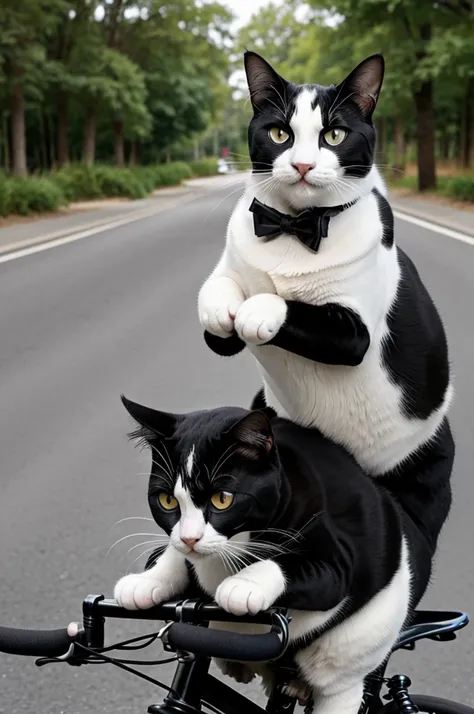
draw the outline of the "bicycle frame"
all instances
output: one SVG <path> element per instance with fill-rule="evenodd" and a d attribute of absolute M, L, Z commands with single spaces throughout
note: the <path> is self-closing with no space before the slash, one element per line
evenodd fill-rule
<path fill-rule="evenodd" d="M 276 685 L 264 709 L 208 673 L 212 657 L 199 657 L 186 653 L 181 653 L 178 658 L 178 662 L 169 693 L 161 703 L 150 705 L 147 710 L 148 714 L 199 714 L 202 705 L 209 707 L 211 710 L 227 714 L 293 714 L 297 701 L 283 692 L 285 685 L 297 675 L 293 666 L 278 662 L 276 669 Z M 122 617 L 124 613 L 121 609 L 103 601 L 103 596 L 91 596 L 84 601 L 83 610 L 83 622 L 89 646 L 99 648 L 103 646 L 105 615 Z M 378 669 L 367 678 L 359 714 L 375 714 L 383 705 L 380 697 L 388 659 Z M 388 682 L 389 693 L 395 694 L 397 690 L 403 691 L 410 682 L 402 675 L 398 675 Z M 133 613 L 135 619 L 150 619 L 150 611 L 141 611 Z"/>
<path fill-rule="evenodd" d="M 169 693 L 162 702 L 148 706 L 148 714 L 199 714 L 202 704 L 218 714 L 293 714 L 297 701 L 283 692 L 287 682 L 298 677 L 293 662 L 286 663 L 284 655 L 274 663 L 277 682 L 264 709 L 208 673 L 212 656 L 198 656 L 185 652 L 178 652 L 178 663 Z M 176 623 L 176 612 L 179 612 L 179 621 L 209 626 L 200 615 L 200 602 L 189 600 L 165 603 L 159 608 L 160 616 L 154 616 L 152 610 L 136 611 L 132 614 L 120 607 L 113 601 L 106 601 L 103 595 L 88 595 L 83 604 L 83 624 L 86 643 L 91 648 L 102 649 L 104 642 L 104 625 L 106 617 L 128 618 L 146 620 L 166 620 L 168 615 Z M 409 626 L 403 630 L 392 652 L 398 649 L 414 649 L 416 641 L 426 638 L 437 641 L 455 640 L 457 630 L 464 628 L 469 622 L 468 614 L 460 612 L 444 612 L 416 611 Z M 383 686 L 387 686 L 388 696 L 404 714 L 416 714 L 418 710 L 411 700 L 408 689 L 411 685 L 410 679 L 404 675 L 396 674 L 387 681 L 385 674 L 390 656 L 372 673 L 366 677 L 362 702 L 358 714 L 377 714 L 382 707 L 381 692 Z M 217 608 L 211 615 L 210 620 L 234 621 L 246 622 L 246 618 L 235 618 Z M 265 624 L 272 624 L 275 613 L 260 613 L 266 617 Z M 163 631 L 161 637 L 166 647 L 166 638 Z"/>

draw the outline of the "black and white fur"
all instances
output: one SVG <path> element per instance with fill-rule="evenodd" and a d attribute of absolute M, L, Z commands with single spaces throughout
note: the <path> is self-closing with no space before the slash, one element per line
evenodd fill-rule
<path fill-rule="evenodd" d="M 450 476 L 455 450 L 446 416 L 453 394 L 449 370 L 447 342 L 441 319 L 411 260 L 394 242 L 392 212 L 386 198 L 386 191 L 374 162 L 375 131 L 371 120 L 383 80 L 383 59 L 379 54 L 366 59 L 339 86 L 294 85 L 283 79 L 258 55 L 246 52 L 245 62 L 254 114 L 249 127 L 249 144 L 254 172 L 231 217 L 223 256 L 201 289 L 198 302 L 199 315 L 209 346 L 220 355 L 233 355 L 246 345 L 257 359 L 264 385 L 264 403 L 303 426 L 315 426 L 326 436 L 345 446 L 368 474 L 385 478 L 401 493 L 411 494 L 406 504 L 424 524 L 433 548 L 451 506 Z M 309 206 L 330 206 L 357 202 L 330 220 L 328 237 L 323 239 L 318 253 L 312 252 L 294 236 L 284 234 L 268 242 L 256 237 L 249 207 L 254 197 L 280 211 L 294 214 Z M 336 147 L 325 140 L 331 130 L 343 131 L 347 137 Z M 276 126 L 289 137 L 284 143 L 276 144 L 269 133 Z M 309 167 L 303 179 L 297 165 Z"/>
<path fill-rule="evenodd" d="M 135 435 L 151 448 L 153 460 L 149 485 L 149 503 L 154 520 L 169 536 L 169 544 L 148 571 L 123 577 L 114 588 L 117 601 L 128 609 L 145 609 L 178 595 L 211 597 L 223 608 L 234 615 L 254 614 L 275 604 L 291 608 L 290 650 L 302 678 L 290 684 L 289 692 L 304 699 L 313 694 L 318 714 L 357 714 L 361 702 L 364 677 L 374 670 L 389 653 L 413 605 L 417 603 L 427 585 L 431 567 L 430 549 L 423 535 L 388 491 L 367 477 L 348 453 L 313 429 L 307 429 L 274 415 L 237 408 L 224 408 L 182 415 L 164 414 L 125 400 L 125 406 L 140 426 Z M 268 690 L 273 686 L 272 670 L 266 665 L 258 666 L 220 662 L 222 669 L 244 682 L 261 673 Z M 233 499 L 229 508 L 219 511 L 210 500 L 217 493 Z M 159 493 L 175 500 L 170 511 L 160 505 Z M 251 626 L 226 624 L 228 628 L 246 630 Z"/>

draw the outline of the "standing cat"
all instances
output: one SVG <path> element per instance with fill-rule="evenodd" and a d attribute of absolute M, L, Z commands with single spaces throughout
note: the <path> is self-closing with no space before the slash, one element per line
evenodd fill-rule
<path fill-rule="evenodd" d="M 303 426 L 315 426 L 326 436 L 345 446 L 367 473 L 380 478 L 402 499 L 404 508 L 422 525 L 433 550 L 451 504 L 450 476 L 454 457 L 454 445 L 446 415 L 452 398 L 446 337 L 441 319 L 411 260 L 394 242 L 392 212 L 374 161 L 375 131 L 371 120 L 382 84 L 385 63 L 379 54 L 365 59 L 339 86 L 294 85 L 281 78 L 260 56 L 247 51 L 245 65 L 254 114 L 249 127 L 249 146 L 253 167 L 252 176 L 231 217 L 223 256 L 199 293 L 198 308 L 207 343 L 218 354 L 231 356 L 247 345 L 256 359 L 263 377 L 264 395 L 253 406 L 266 404 Z"/>
<path fill-rule="evenodd" d="M 412 606 L 418 602 L 428 582 L 431 565 L 430 550 L 426 540 L 388 491 L 366 476 L 350 455 L 341 447 L 326 439 L 316 430 L 303 428 L 285 419 L 239 408 L 224 408 L 181 415 L 157 412 L 124 399 L 125 406 L 140 426 L 134 435 L 151 448 L 153 456 L 148 495 L 154 521 L 169 535 L 169 544 L 148 571 L 123 577 L 115 586 L 116 601 L 128 609 L 145 609 L 175 596 L 200 594 L 213 597 L 222 608 L 235 615 L 254 614 L 275 604 L 291 608 L 290 649 L 302 679 L 291 684 L 290 693 L 307 696 L 304 687 L 310 687 L 318 714 L 357 714 L 361 702 L 364 678 L 382 662 L 394 644 Z M 226 671 L 248 682 L 255 672 L 250 664 L 221 663 Z M 272 685 L 271 670 L 265 664 L 257 668 L 269 689 Z M 249 625 L 227 624 L 228 628 L 248 630 Z"/>

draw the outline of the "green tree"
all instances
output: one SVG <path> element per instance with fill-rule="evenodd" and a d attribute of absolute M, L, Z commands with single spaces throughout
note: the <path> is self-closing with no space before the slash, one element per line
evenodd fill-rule
<path fill-rule="evenodd" d="M 325 9 L 333 14 L 338 13 L 342 18 L 342 24 L 354 38 L 365 32 L 369 38 L 376 36 L 375 29 L 382 28 L 388 42 L 388 47 L 396 47 L 404 61 L 404 71 L 414 104 L 416 114 L 418 178 L 420 191 L 436 187 L 434 88 L 433 75 L 426 63 L 437 27 L 455 26 L 459 28 L 462 23 L 472 16 L 473 8 L 471 0 L 448 0 L 435 3 L 430 0 L 363 0 L 309 0 L 312 6 Z M 379 51 L 386 48 L 378 46 Z"/>
<path fill-rule="evenodd" d="M 12 170 L 15 175 L 24 176 L 27 172 L 27 153 L 25 127 L 25 94 L 32 92 L 38 100 L 44 88 L 44 71 L 47 58 L 45 48 L 47 40 L 55 30 L 60 19 L 60 15 L 65 6 L 63 0 L 3 0 L 0 15 L 0 57 L 4 79 L 6 101 L 11 117 L 12 141 Z"/>

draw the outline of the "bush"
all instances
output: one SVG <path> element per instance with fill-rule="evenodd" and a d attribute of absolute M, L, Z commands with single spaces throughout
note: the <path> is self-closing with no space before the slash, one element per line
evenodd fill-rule
<path fill-rule="evenodd" d="M 173 162 L 168 164 L 157 165 L 152 168 L 155 184 L 155 188 L 178 185 L 184 180 L 193 177 L 193 173 L 189 165 L 184 162 Z"/>
<path fill-rule="evenodd" d="M 218 168 L 217 159 L 213 158 L 205 158 L 198 161 L 193 161 L 189 163 L 191 169 L 194 175 L 195 176 L 200 177 L 216 175 L 218 172 Z"/>
<path fill-rule="evenodd" d="M 217 159 L 204 159 L 191 165 L 184 162 L 176 162 L 129 169 L 102 165 L 73 164 L 45 177 L 11 178 L 0 172 L 0 215 L 5 216 L 12 213 L 26 215 L 31 212 L 54 211 L 71 201 L 91 200 L 107 197 L 127 197 L 133 199 L 143 199 L 157 188 L 178 185 L 184 180 L 197 176 L 211 175 L 217 173 Z"/>
<path fill-rule="evenodd" d="M 0 214 L 4 216 L 11 214 L 27 215 L 32 212 L 49 212 L 57 211 L 59 207 L 67 204 L 67 200 L 60 187 L 51 180 L 43 177 L 15 178 L 0 177 Z"/>
<path fill-rule="evenodd" d="M 139 175 L 130 169 L 122 169 L 104 166 L 96 166 L 96 174 L 102 196 L 109 197 L 127 197 L 133 199 L 138 199 L 145 198 L 148 192 L 143 184 L 140 180 Z"/>
<path fill-rule="evenodd" d="M 461 201 L 474 202 L 474 176 L 469 176 L 467 175 L 449 179 L 447 182 L 443 192 L 450 197 Z"/>
<path fill-rule="evenodd" d="M 96 167 L 78 164 L 79 165 L 72 165 L 59 171 L 52 175 L 53 181 L 61 188 L 69 201 L 76 201 L 100 198 L 102 194 L 98 180 L 97 181 Z"/>
<path fill-rule="evenodd" d="M 60 170 L 53 176 L 53 180 L 63 191 L 69 200 L 73 201 L 97 199 L 103 197 L 128 197 L 133 199 L 144 198 L 148 192 L 136 172 L 129 169 L 122 169 L 101 165 L 88 166 L 84 164 L 78 164 Z"/>

